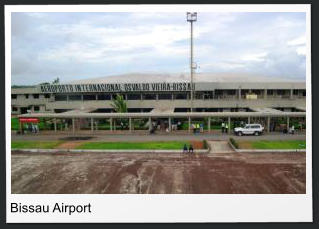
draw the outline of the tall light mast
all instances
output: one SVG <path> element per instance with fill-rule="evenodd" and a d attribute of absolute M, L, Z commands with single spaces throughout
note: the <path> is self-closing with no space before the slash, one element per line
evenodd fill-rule
<path fill-rule="evenodd" d="M 188 12 L 187 13 L 187 22 L 190 22 L 190 39 L 190 64 L 191 82 L 191 112 L 193 112 L 193 99 L 194 95 L 193 90 L 194 89 L 193 84 L 193 74 L 194 70 L 196 67 L 194 62 L 193 61 L 193 22 L 196 22 L 197 20 L 197 12 L 192 12 L 194 13 Z"/>

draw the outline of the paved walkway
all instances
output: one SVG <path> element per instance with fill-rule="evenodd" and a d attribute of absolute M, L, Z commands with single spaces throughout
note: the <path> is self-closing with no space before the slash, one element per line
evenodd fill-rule
<path fill-rule="evenodd" d="M 190 134 L 166 133 L 157 133 L 151 135 L 147 133 L 138 133 L 140 134 L 126 132 L 113 134 L 105 134 L 102 132 L 91 133 L 89 132 L 81 132 L 74 135 L 67 133 L 60 132 L 54 133 L 55 132 L 42 134 L 41 132 L 37 134 L 27 134 L 21 135 L 13 134 L 11 135 L 12 141 L 56 141 L 68 136 L 90 136 L 93 138 L 87 141 L 103 141 L 107 142 L 116 141 L 166 141 L 177 141 L 204 140 L 222 140 L 227 141 L 231 136 L 235 139 L 242 140 L 306 140 L 306 134 L 300 134 L 290 135 L 286 134 L 278 133 L 265 134 L 260 136 L 236 136 L 232 134 L 210 133 L 203 133 L 198 135 Z"/>
<path fill-rule="evenodd" d="M 234 151 L 230 146 L 227 141 L 208 141 L 208 143 L 210 147 L 210 153 L 218 153 L 216 154 L 225 153 L 234 153 Z"/>

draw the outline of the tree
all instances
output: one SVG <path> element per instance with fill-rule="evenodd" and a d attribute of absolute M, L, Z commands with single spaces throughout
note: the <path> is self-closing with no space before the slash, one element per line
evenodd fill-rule
<path fill-rule="evenodd" d="M 127 113 L 127 105 L 122 95 L 117 94 L 115 99 L 112 100 L 112 104 L 111 105 L 117 113 Z"/>
<path fill-rule="evenodd" d="M 57 76 L 57 78 L 53 80 L 52 84 L 59 84 L 60 82 L 59 78 Z"/>

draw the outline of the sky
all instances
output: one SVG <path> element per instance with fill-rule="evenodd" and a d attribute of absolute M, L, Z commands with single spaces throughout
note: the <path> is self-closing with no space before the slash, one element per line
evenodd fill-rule
<path fill-rule="evenodd" d="M 11 20 L 11 61 L 12 85 L 29 85 L 50 82 L 59 77 L 61 82 L 131 73 L 189 73 L 190 39 L 190 25 L 186 21 L 186 13 L 56 13 L 21 13 L 13 12 Z M 260 74 L 277 78 L 305 79 L 306 59 L 306 13 L 279 13 L 218 13 L 198 12 L 197 20 L 194 24 L 194 60 L 197 64 L 196 72 L 215 73 L 247 73 Z"/>

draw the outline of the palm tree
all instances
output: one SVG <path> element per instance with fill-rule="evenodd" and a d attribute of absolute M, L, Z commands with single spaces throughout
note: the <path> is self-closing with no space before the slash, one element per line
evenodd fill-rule
<path fill-rule="evenodd" d="M 127 105 L 122 95 L 117 94 L 115 99 L 112 100 L 112 104 L 111 105 L 117 113 L 127 113 Z"/>
<path fill-rule="evenodd" d="M 127 113 L 127 105 L 122 95 L 117 94 L 116 97 L 116 99 L 112 99 L 112 103 L 111 105 L 117 113 Z M 120 119 L 121 121 L 121 127 L 126 126 L 127 126 L 127 121 L 125 118 L 124 120 Z M 114 119 L 115 124 L 113 125 L 116 125 L 117 121 L 115 120 Z M 122 124 L 123 122 L 123 125 Z"/>

